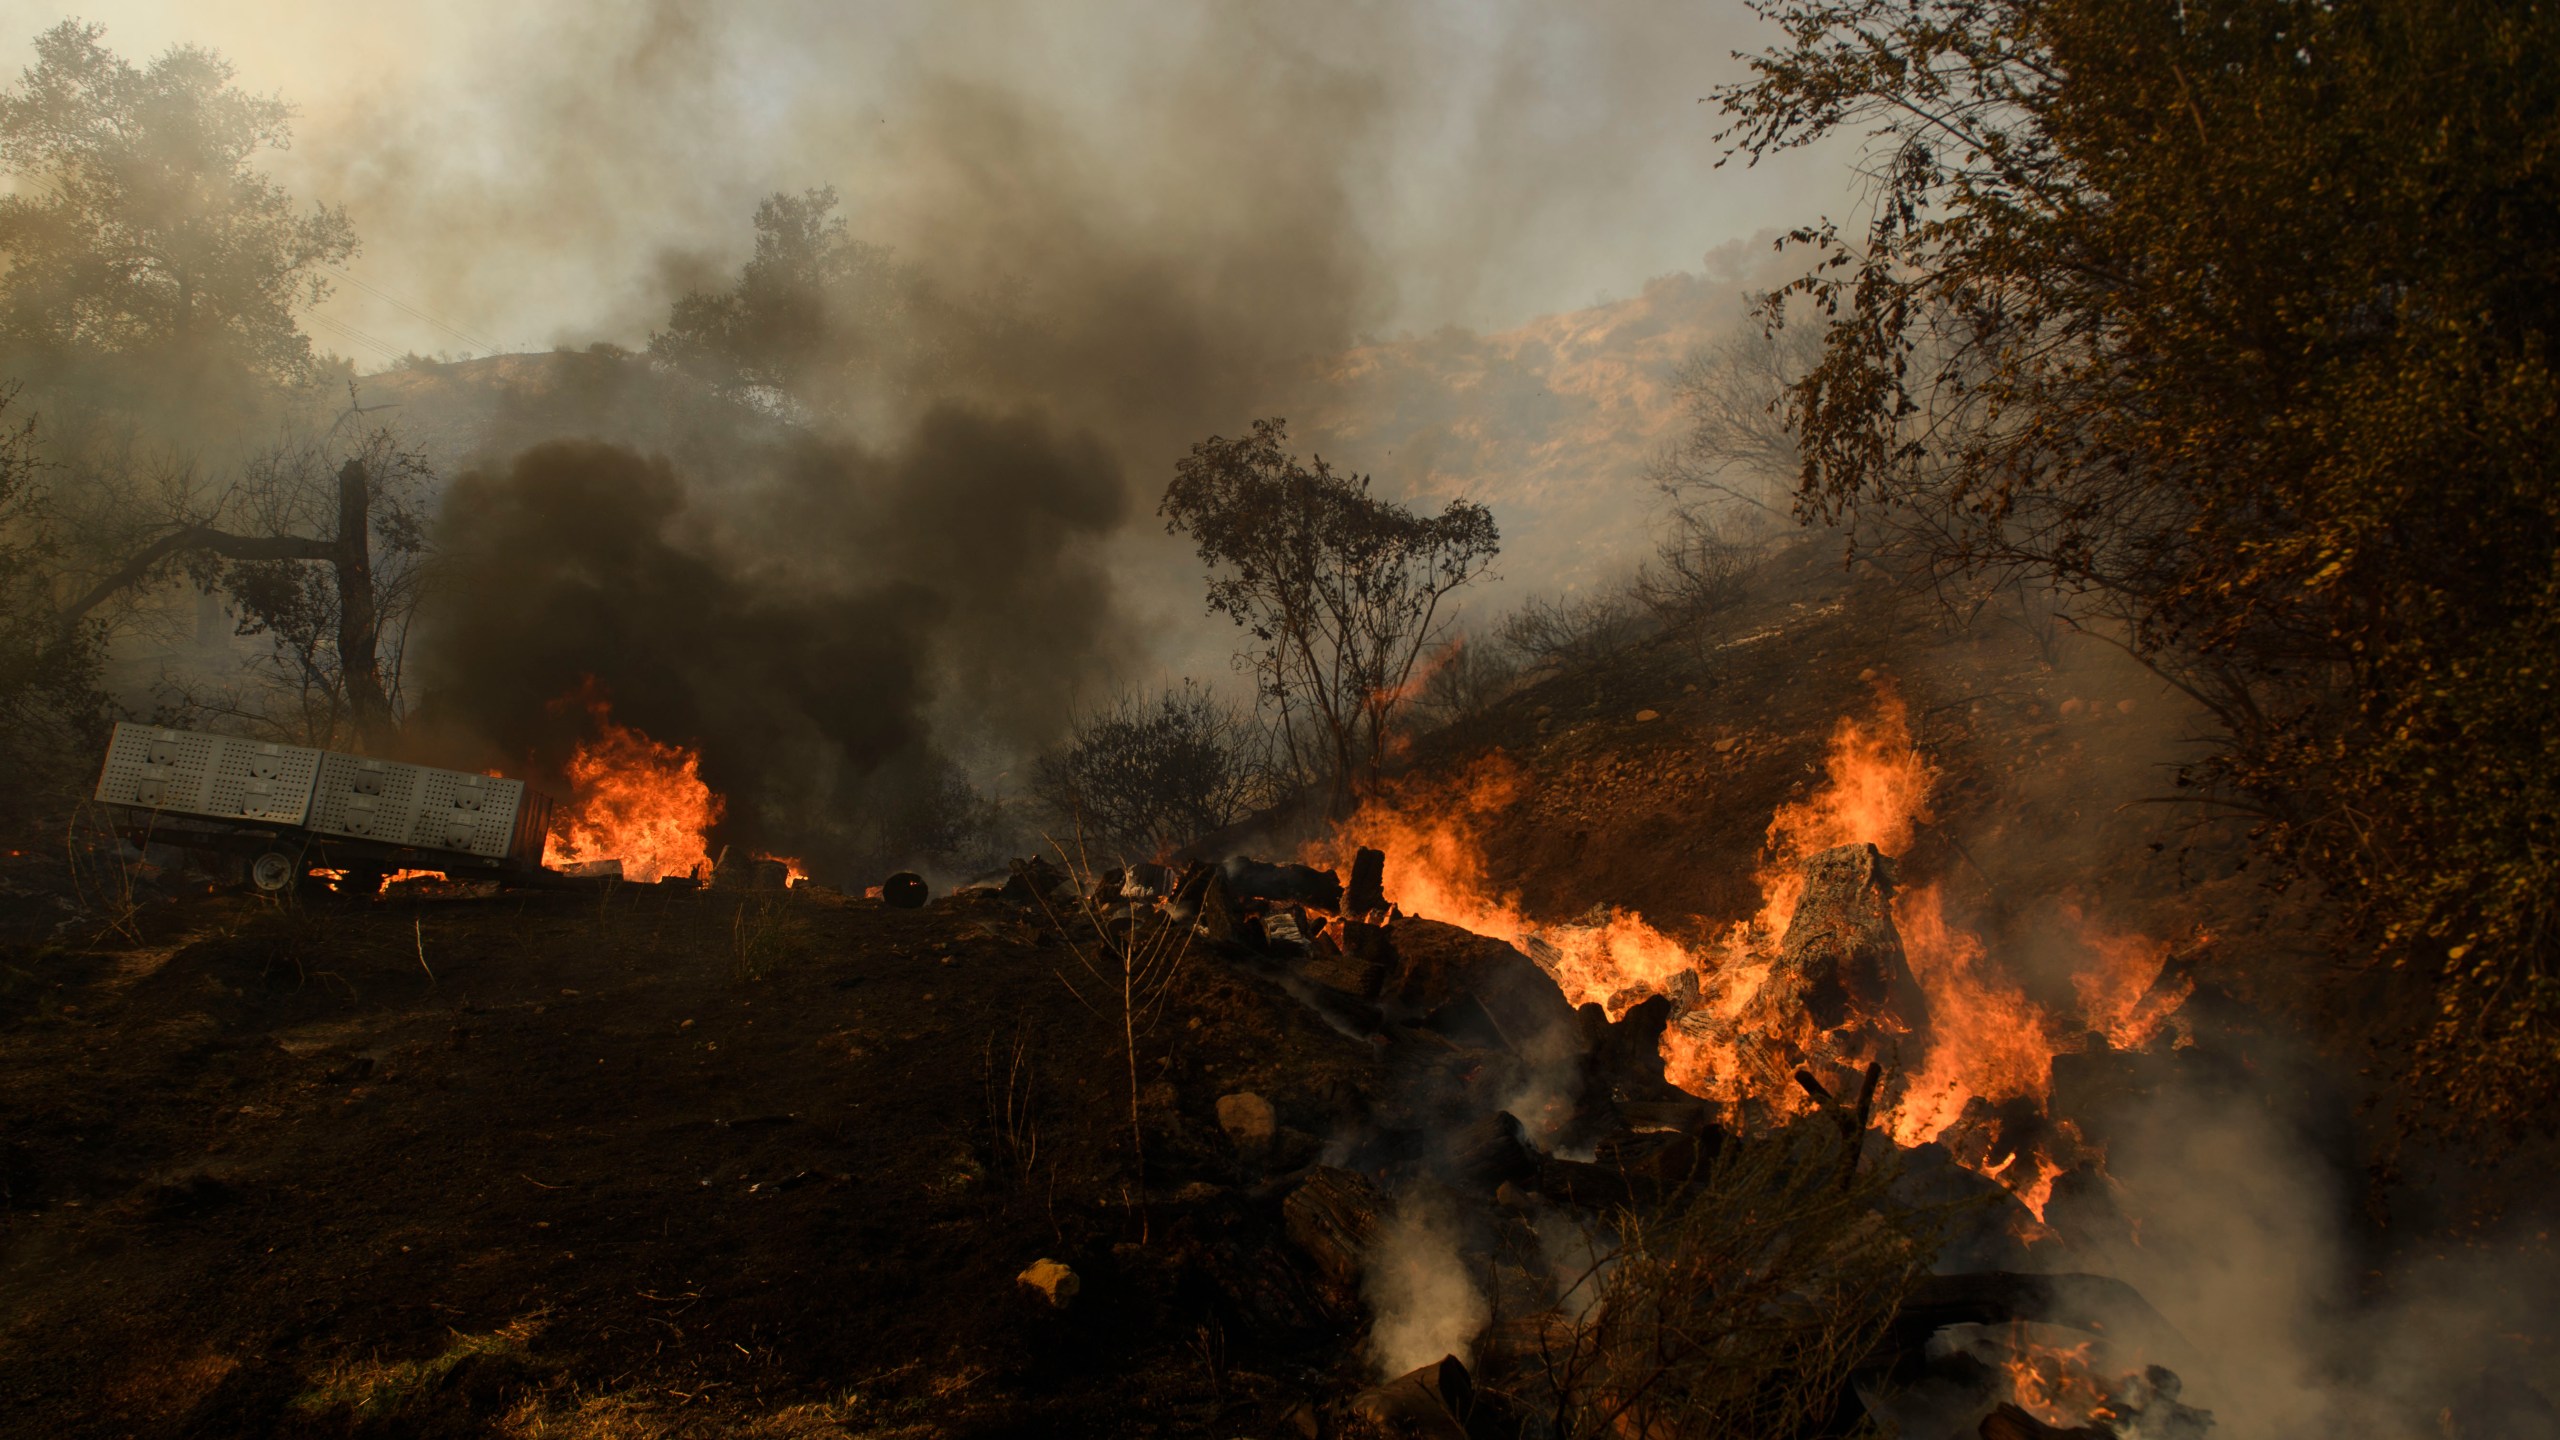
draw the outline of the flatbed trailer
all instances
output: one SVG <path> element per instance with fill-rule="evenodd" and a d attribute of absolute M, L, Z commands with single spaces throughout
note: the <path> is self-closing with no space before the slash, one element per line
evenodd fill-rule
<path fill-rule="evenodd" d="M 524 886 L 574 882 L 541 864 L 553 803 L 520 780 L 127 721 L 115 727 L 95 795 L 119 833 L 139 844 L 175 845 L 205 857 L 261 892 L 291 889 L 314 871 L 339 871 L 349 889 L 369 894 L 385 876 L 405 869 Z"/>

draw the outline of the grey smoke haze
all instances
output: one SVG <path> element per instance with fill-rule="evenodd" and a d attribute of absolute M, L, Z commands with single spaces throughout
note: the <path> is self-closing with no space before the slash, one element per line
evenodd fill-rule
<path fill-rule="evenodd" d="M 451 353 L 646 339 L 678 296 L 734 277 L 762 196 L 832 184 L 854 238 L 890 248 L 944 309 L 908 339 L 953 361 L 923 380 L 832 398 L 815 439 L 780 439 L 619 366 L 512 370 L 491 422 L 442 458 L 478 472 L 457 498 L 518 521 L 450 515 L 451 575 L 573 590 L 583 546 L 626 543 L 625 594 L 531 645 L 496 621 L 503 588 L 447 583 L 422 615 L 412 686 L 434 720 L 516 755 L 558 758 L 541 709 L 594 676 L 633 722 L 702 742 L 742 824 L 856 794 L 738 769 L 790 761 L 917 787 L 955 755 L 985 780 L 1060 733 L 1078 704 L 1152 672 L 1221 675 L 1237 636 L 1203 618 L 1192 559 L 1145 518 L 1174 458 L 1195 440 L 1289 414 L 1302 441 L 1410 496 L 1520 486 L 1509 577 L 1528 586 L 1623 551 L 1649 498 L 1626 464 L 1654 443 L 1665 379 L 1704 314 L 1730 319 L 1731 267 L 1705 289 L 1645 290 L 1612 319 L 1555 324 L 1473 354 L 1452 321 L 1505 323 L 1623 293 L 1735 236 L 1826 208 L 1837 180 L 1712 171 L 1714 115 L 1695 103 L 1758 38 L 1743 12 L 1624 0 L 1562 12 L 1486 2 L 1349 5 L 655 3 L 371 9 L 132 0 L 85 9 L 127 56 L 197 42 L 231 57 L 246 88 L 280 92 L 300 106 L 295 148 L 266 162 L 296 194 L 346 205 L 367 248 L 311 326 L 322 345 L 376 365 L 402 349 Z M 527 448 L 597 438 L 670 463 L 627 485 L 590 487 L 582 523 L 541 509 L 563 453 Z M 766 676 L 823 746 L 721 750 L 777 721 L 720 718 L 773 697 L 736 694 L 742 667 Z M 843 690 L 786 672 L 842 658 L 802 631 L 859 620 L 884 682 Z M 1040 435 L 1001 479 L 951 459 L 953 433 Z M 366 398 L 423 420 L 432 408 L 399 373 L 367 381 Z M 47 5 L 0 36 L 12 48 L 58 15 Z M 960 313 L 1003 316 L 1002 333 L 943 325 Z M 1034 494 L 1063 474 L 1111 493 Z M 1448 411 L 1441 390 L 1482 395 L 1479 411 Z M 1422 378 L 1404 390 L 1363 379 L 1383 370 Z M 817 856 L 834 843 L 763 835 Z"/>
<path fill-rule="evenodd" d="M 1622 0 L 1560 8 L 1487 0 L 1201 6 L 1165 0 L 824 3 L 820 0 L 329 7 L 311 0 L 39 0 L 0 32 L 0 64 L 15 68 L 35 31 L 73 13 L 109 25 L 109 43 L 130 56 L 189 41 L 223 50 L 250 89 L 281 92 L 302 107 L 296 146 L 275 168 L 295 191 L 347 203 L 367 243 L 353 273 L 486 344 L 477 344 L 352 286 L 326 308 L 324 340 L 362 359 L 387 360 L 369 341 L 428 352 L 641 339 L 672 294 L 742 256 L 741 219 L 765 192 L 834 183 L 865 236 L 917 254 L 950 245 L 1036 278 L 1054 236 L 984 228 L 975 209 L 1026 183 L 1073 190 L 1088 227 L 1149 234 L 1167 254 L 1197 257 L 1185 279 L 1288 289 L 1300 273 L 1230 274 L 1263 222 L 1315 200 L 1338 245 L 1367 261 L 1350 289 L 1292 296 L 1312 317 L 1382 331 L 1504 327 L 1687 267 L 1718 243 L 1842 208 L 1848 180 L 1832 154 L 1783 170 L 1711 172 L 1713 113 L 1695 102 L 1763 37 L 1743 6 Z"/>
<path fill-rule="evenodd" d="M 2115 1117 L 2107 1163 L 2125 1210 L 2142 1221 L 2135 1243 L 2108 1247 L 2089 1261 L 2135 1285 L 2193 1345 L 2185 1398 L 2216 1413 L 2216 1434 L 2367 1440 L 2418 1433 L 2548 1435 L 2550 1409 L 2517 1386 L 2550 1387 L 2528 1339 L 2560 1303 L 2560 1270 L 2549 1256 L 2547 1215 L 2519 1214 L 2494 1229 L 2425 1248 L 2403 1247 L 2380 1262 L 2345 1223 L 2362 1178 L 2339 1168 L 2335 1146 L 2319 1142 L 2322 1121 L 2247 1085 L 2199 1079 Z M 2318 1063 L 2267 1040 L 2251 1056 L 2252 1067 L 2270 1072 Z"/>
<path fill-rule="evenodd" d="M 1268 414 L 1288 415 L 1302 444 L 1377 476 L 1388 494 L 1488 499 L 1512 537 L 1501 577 L 1522 590 L 1596 578 L 1643 544 L 1641 463 L 1663 439 L 1668 371 L 1706 325 L 1731 324 L 1742 273 L 1722 258 L 1703 290 L 1644 291 L 1621 316 L 1573 320 L 1475 347 L 1454 325 L 1503 326 L 1621 294 L 1739 238 L 1840 206 L 1845 171 L 1826 155 L 1784 172 L 1712 170 L 1714 113 L 1696 101 L 1763 37 L 1742 9 L 1624 0 L 1564 10 L 1472 0 L 1395 5 L 1196 6 L 1157 0 L 1059 4 L 654 3 L 344 8 L 241 0 L 116 0 L 82 8 L 128 56 L 199 42 L 233 59 L 244 87 L 281 93 L 301 107 L 294 148 L 265 162 L 298 194 L 348 206 L 367 247 L 310 326 L 319 342 L 373 367 L 403 350 L 458 353 L 646 340 L 675 297 L 734 276 L 763 195 L 833 184 L 855 238 L 890 247 L 945 296 L 999 300 L 1019 327 L 969 371 L 912 393 L 857 396 L 837 411 L 851 441 L 895 451 L 924 411 L 956 400 L 993 412 L 1036 411 L 1104 448 L 1142 515 L 1185 446 Z M 1222 675 L 1235 637 L 1204 623 L 1188 553 L 1140 524 L 1110 554 L 1121 629 L 1148 636 L 1137 671 Z M 505 445 L 596 434 L 667 452 L 689 483 L 725 487 L 740 466 L 667 417 L 514 401 Z M 60 12 L 46 3 L 0 34 L 0 66 Z M 445 460 L 503 461 L 487 434 Z"/>

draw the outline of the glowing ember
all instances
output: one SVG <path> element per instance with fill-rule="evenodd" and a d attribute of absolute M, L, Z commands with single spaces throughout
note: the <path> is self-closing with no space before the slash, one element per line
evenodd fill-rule
<path fill-rule="evenodd" d="M 667 876 L 706 875 L 711 867 L 706 835 L 724 814 L 724 803 L 699 776 L 699 751 L 655 741 L 638 730 L 612 722 L 605 701 L 591 694 L 583 699 L 596 730 L 595 738 L 576 747 L 567 766 L 575 801 L 555 818 L 543 863 L 556 867 L 584 861 L 621 860 L 624 878 L 648 883 Z"/>

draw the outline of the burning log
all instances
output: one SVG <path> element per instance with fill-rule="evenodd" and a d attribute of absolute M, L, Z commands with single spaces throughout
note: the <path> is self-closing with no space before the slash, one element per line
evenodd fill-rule
<path fill-rule="evenodd" d="M 1841 846 L 1815 854 L 1804 863 L 1805 887 L 1781 945 L 1778 971 L 1790 980 L 1796 1001 L 1819 1028 L 1831 1032 L 1862 1022 L 1883 1022 L 1906 1034 L 1926 1019 L 1925 1000 L 1912 974 L 1887 906 L 1895 887 L 1890 862 L 1871 844 Z"/>
<path fill-rule="evenodd" d="M 1895 885 L 1889 860 L 1871 844 L 1852 844 L 1821 851 L 1802 863 L 1804 887 L 1768 976 L 1739 1013 L 1727 1020 L 1694 1011 L 1680 1016 L 1680 1024 L 1730 1048 L 1752 1074 L 1748 1088 L 1764 1093 L 1785 1087 L 1799 1069 L 1815 1073 L 1825 1090 L 1852 1092 L 1869 1065 L 1881 1063 L 1890 1077 L 1904 1075 L 1902 1042 L 1927 1024 L 1926 999 L 1911 971 L 1889 909 Z M 1877 1101 L 1890 1110 L 1893 1096 Z"/>

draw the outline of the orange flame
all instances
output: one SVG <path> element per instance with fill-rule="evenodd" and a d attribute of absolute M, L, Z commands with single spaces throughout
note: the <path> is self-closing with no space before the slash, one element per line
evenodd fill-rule
<path fill-rule="evenodd" d="M 1664 1034 L 1666 1073 L 1682 1089 L 1732 1106 L 1748 1100 L 1781 1117 L 1810 1106 L 1785 1069 L 1757 1057 L 1742 1019 L 1764 987 L 1802 894 L 1804 860 L 1836 845 L 1871 844 L 1888 856 L 1906 855 L 1929 813 L 1937 771 L 1912 744 L 1905 707 L 1882 691 L 1873 719 L 1843 718 L 1829 741 L 1824 785 L 1773 814 L 1757 879 L 1762 899 L 1756 915 L 1701 943 L 1683 943 L 1634 913 L 1612 907 L 1568 923 L 1541 922 L 1490 881 L 1479 832 L 1525 788 L 1517 767 L 1496 751 L 1442 793 L 1375 798 L 1309 858 L 1339 864 L 1363 844 L 1386 851 L 1391 896 L 1402 909 L 1512 942 L 1548 969 L 1571 1004 L 1602 1003 L 1613 1019 L 1652 994 L 1672 995 L 1686 1014 Z M 1891 897 L 1890 912 L 1929 1012 L 1924 1047 L 1878 1120 L 1900 1144 L 1916 1145 L 1942 1136 L 1977 1100 L 1993 1107 L 2023 1101 L 2042 1111 L 2061 1034 L 2053 1019 L 1992 963 L 1980 938 L 1948 920 L 1942 887 L 1931 881 L 1904 885 Z M 2105 937 L 2083 927 L 2097 967 L 2079 983 L 2091 1026 L 2121 1044 L 2146 1041 L 2185 995 L 2175 987 L 2154 987 L 2169 947 L 2135 937 Z M 1977 1152 L 1957 1157 L 2000 1178 L 2039 1218 L 2061 1165 L 2037 1152 L 2005 1154 L 1996 1166 Z"/>
<path fill-rule="evenodd" d="M 1522 782 L 1517 766 L 1497 750 L 1470 767 L 1450 789 L 1409 815 L 1382 798 L 1372 798 L 1339 827 L 1331 842 L 1310 847 L 1313 861 L 1343 866 L 1360 846 L 1376 847 L 1390 855 L 1388 872 L 1400 910 L 1508 941 L 1534 956 L 1553 974 L 1570 1004 L 1603 1003 L 1613 1017 L 1695 968 L 1690 951 L 1634 914 L 1615 908 L 1572 925 L 1540 925 L 1527 915 L 1516 896 L 1497 893 L 1485 875 L 1478 826 L 1519 798 Z"/>
<path fill-rule="evenodd" d="M 708 873 L 707 833 L 723 816 L 725 803 L 699 776 L 700 751 L 656 741 L 634 728 L 613 722 L 606 701 L 591 691 L 582 698 L 598 733 L 575 749 L 566 768 L 576 799 L 554 822 L 543 862 L 549 866 L 619 858 L 625 879 L 649 883 L 664 877 Z"/>
<path fill-rule="evenodd" d="M 2013 983 L 1987 966 L 1981 940 L 1945 920 L 1940 887 L 1934 883 L 1897 894 L 1892 909 L 1912 971 L 1929 999 L 1931 1046 L 1889 1124 L 1897 1142 L 1913 1146 L 1939 1137 L 1976 1095 L 1995 1104 L 2024 1097 L 2045 1098 L 2056 1049 L 2048 1017 Z M 2051 1176 L 2044 1176 L 2040 1187 L 2049 1191 Z M 2029 1207 L 2042 1216 L 2040 1198 Z"/>
<path fill-rule="evenodd" d="M 2180 974 L 2164 985 L 2160 981 L 2173 947 L 2169 942 L 2104 930 L 2075 904 L 2066 904 L 2062 910 L 2097 963 L 2073 975 L 2074 987 L 2091 1030 L 2104 1036 L 2116 1049 L 2137 1050 L 2147 1047 L 2170 1021 L 2194 989 L 2193 977 Z"/>
<path fill-rule="evenodd" d="M 2098 1342 L 2087 1341 L 2067 1346 L 2041 1344 L 2029 1336 L 2025 1325 L 2012 1325 L 2001 1343 L 2010 1353 L 2001 1367 L 2011 1401 L 2045 1425 L 2066 1429 L 2117 1419 L 2116 1391 L 2102 1379 L 2097 1369 Z"/>

